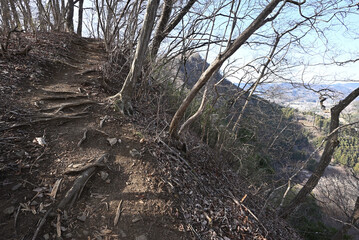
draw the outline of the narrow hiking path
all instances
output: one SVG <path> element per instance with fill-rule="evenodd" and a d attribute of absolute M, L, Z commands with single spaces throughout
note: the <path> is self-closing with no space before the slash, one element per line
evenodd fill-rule
<path fill-rule="evenodd" d="M 75 39 L 71 47 L 71 57 L 65 62 L 57 64 L 43 80 L 36 83 L 32 89 L 21 96 L 21 101 L 29 105 L 30 117 L 3 130 L 11 132 L 26 131 L 35 153 L 31 156 L 31 150 L 22 150 L 29 158 L 26 164 L 20 172 L 4 174 L 6 184 L 1 190 L 2 194 L 1 205 L 2 211 L 0 232 L 5 239 L 53 239 L 57 237 L 64 239 L 132 239 L 136 240 L 157 239 L 188 239 L 180 229 L 180 225 L 170 214 L 173 210 L 173 201 L 164 188 L 164 183 L 158 175 L 158 171 L 154 165 L 155 160 L 144 143 L 146 139 L 134 125 L 107 106 L 106 100 L 107 96 L 102 90 L 99 69 L 105 59 L 105 53 L 101 43 L 90 39 Z M 77 198 L 72 199 L 57 211 L 63 199 L 66 199 L 69 190 L 86 169 L 97 159 L 105 155 L 105 161 L 95 166 L 90 178 L 79 189 Z M 51 207 L 54 210 L 44 217 Z M 44 225 L 37 225 L 42 218 Z"/>

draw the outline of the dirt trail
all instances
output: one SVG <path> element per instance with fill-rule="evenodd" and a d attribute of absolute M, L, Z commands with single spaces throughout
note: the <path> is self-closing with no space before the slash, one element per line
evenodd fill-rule
<path fill-rule="evenodd" d="M 158 174 L 154 157 L 148 153 L 145 136 L 131 124 L 130 119 L 123 118 L 106 105 L 107 95 L 102 91 L 98 69 L 105 57 L 104 50 L 100 43 L 92 40 L 77 39 L 72 46 L 72 56 L 69 61 L 54 68 L 47 78 L 36 84 L 32 90 L 22 94 L 21 101 L 29 104 L 30 119 L 4 131 L 15 135 L 22 131 L 26 133 L 27 148 L 16 145 L 14 152 L 22 161 L 22 165 L 2 171 L 1 203 L 1 239 L 32 239 L 38 227 L 40 230 L 35 239 L 53 239 L 61 235 L 62 239 L 132 239 L 136 240 L 157 239 L 188 239 L 172 215 L 174 202 L 164 189 L 164 184 Z M 102 167 L 96 167 L 95 174 L 89 180 L 78 198 L 71 207 L 52 212 L 46 219 L 45 224 L 40 229 L 37 224 L 50 208 L 56 208 L 81 172 L 65 174 L 70 169 L 85 167 L 104 154 L 110 155 Z M 118 223 L 114 225 L 116 212 L 119 216 Z M 108 140 L 117 141 L 112 147 Z M 60 184 L 56 193 L 56 182 Z"/>

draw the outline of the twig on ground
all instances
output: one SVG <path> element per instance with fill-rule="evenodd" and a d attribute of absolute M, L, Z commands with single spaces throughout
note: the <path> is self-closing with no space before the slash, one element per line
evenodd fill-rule
<path fill-rule="evenodd" d="M 81 144 L 87 139 L 87 135 L 88 129 L 85 129 L 84 134 L 83 132 L 83 136 L 78 143 L 77 145 L 79 148 Z"/>
<path fill-rule="evenodd" d="M 32 240 L 36 240 L 37 238 L 37 236 L 40 230 L 46 221 L 46 219 L 48 216 L 53 210 L 53 208 L 50 208 L 46 213 L 42 219 L 41 219 L 35 232 L 32 238 Z"/>
<path fill-rule="evenodd" d="M 122 206 L 123 200 L 121 200 L 118 205 L 116 212 L 116 214 L 114 220 L 114 226 L 116 226 L 120 218 L 122 211 Z"/>

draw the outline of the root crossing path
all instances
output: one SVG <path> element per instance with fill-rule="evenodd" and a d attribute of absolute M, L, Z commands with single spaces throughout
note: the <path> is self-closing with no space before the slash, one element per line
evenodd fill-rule
<path fill-rule="evenodd" d="M 1 235 L 7 239 L 126 239 L 133 240 L 160 239 L 187 239 L 182 226 L 175 217 L 176 213 L 174 201 L 166 190 L 166 185 L 162 180 L 157 170 L 154 157 L 149 152 L 150 146 L 146 144 L 146 138 L 128 118 L 122 117 L 109 106 L 106 100 L 108 96 L 101 85 L 102 78 L 101 68 L 106 56 L 102 43 L 89 39 L 76 38 L 71 41 L 70 52 L 66 59 L 47 67 L 45 77 L 35 83 L 34 87 L 23 93 L 21 99 L 28 114 L 19 120 L 2 127 L 2 134 L 16 138 L 21 135 L 21 139 L 15 144 L 11 153 L 19 164 L 2 170 L 1 209 Z"/>

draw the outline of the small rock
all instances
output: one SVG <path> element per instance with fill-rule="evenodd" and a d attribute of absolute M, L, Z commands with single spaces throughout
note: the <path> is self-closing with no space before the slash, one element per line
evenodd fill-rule
<path fill-rule="evenodd" d="M 46 142 L 44 138 L 42 137 L 36 137 L 33 141 L 34 143 L 38 143 L 40 145 L 44 147 L 47 143 Z"/>
<path fill-rule="evenodd" d="M 83 222 L 85 222 L 86 218 L 86 217 L 83 213 L 82 215 L 77 217 L 77 219 Z"/>
<path fill-rule="evenodd" d="M 137 216 L 132 219 L 132 223 L 135 223 L 141 220 L 141 217 Z"/>
<path fill-rule="evenodd" d="M 147 239 L 146 235 L 142 234 L 144 235 L 141 235 L 135 238 L 135 240 L 147 240 Z"/>
<path fill-rule="evenodd" d="M 117 143 L 117 139 L 115 138 L 107 138 L 107 140 L 111 146 L 115 145 Z"/>
<path fill-rule="evenodd" d="M 49 240 L 50 239 L 50 235 L 47 233 L 48 234 L 44 234 L 43 237 L 45 240 Z"/>
<path fill-rule="evenodd" d="M 6 215 L 10 215 L 14 212 L 15 208 L 14 206 L 11 206 L 3 210 L 3 213 Z"/>
<path fill-rule="evenodd" d="M 127 236 L 127 234 L 121 229 L 120 228 L 119 232 L 122 238 L 126 238 Z"/>
<path fill-rule="evenodd" d="M 86 230 L 83 230 L 83 235 L 88 236 L 89 234 L 90 233 Z"/>
<path fill-rule="evenodd" d="M 19 189 L 22 185 L 22 183 L 18 183 L 20 184 L 17 184 L 10 189 L 13 191 L 15 191 Z"/>
<path fill-rule="evenodd" d="M 103 171 L 100 172 L 101 179 L 105 181 L 108 177 L 109 175 L 107 172 Z"/>
<path fill-rule="evenodd" d="M 72 234 L 71 233 L 67 233 L 65 236 L 65 238 L 71 238 L 72 236 Z"/>
<path fill-rule="evenodd" d="M 131 156 L 135 158 L 136 157 L 140 157 L 141 155 L 141 154 L 137 149 L 134 149 L 130 150 L 130 152 Z"/>

